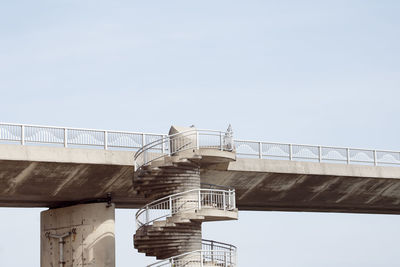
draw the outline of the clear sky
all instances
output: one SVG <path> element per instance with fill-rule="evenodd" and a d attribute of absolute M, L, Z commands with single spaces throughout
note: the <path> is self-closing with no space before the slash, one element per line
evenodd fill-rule
<path fill-rule="evenodd" d="M 0 1 L 0 121 L 10 122 L 166 133 L 172 124 L 224 130 L 230 122 L 237 138 L 269 141 L 335 145 L 400 150 L 398 121 L 400 92 L 400 1 L 345 0 L 307 1 L 228 0 L 208 1 L 152 1 L 52 0 L 20 1 Z M 399 262 L 400 216 L 340 214 L 262 212 L 240 212 L 240 221 L 204 224 L 203 237 L 237 245 L 239 266 L 310 267 L 370 267 L 374 266 L 397 267 Z M 0 260 L 2 266 L 39 266 L 39 209 L 2 209 L 0 213 Z M 131 245 L 134 230 L 133 210 L 118 210 L 116 218 L 117 232 L 117 267 L 143 266 L 154 261 L 137 253 Z"/>

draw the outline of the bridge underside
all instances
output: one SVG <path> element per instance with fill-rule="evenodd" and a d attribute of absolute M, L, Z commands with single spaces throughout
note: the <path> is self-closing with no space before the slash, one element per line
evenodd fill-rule
<path fill-rule="evenodd" d="M 321 212 L 339 212 L 393 214 L 400 214 L 400 168 L 337 164 L 251 159 L 239 159 L 235 162 L 204 167 L 201 171 L 201 182 L 235 187 L 238 207 L 242 210 L 310 211 Z M 132 187 L 133 165 L 133 153 L 124 151 L 111 151 L 80 149 L 35 147 L 12 145 L 0 145 L 0 207 L 58 207 L 87 202 L 105 201 L 109 192 L 117 208 L 137 208 L 144 205 L 145 201 L 141 196 L 137 195 Z M 57 157 L 58 162 L 50 161 Z"/>
<path fill-rule="evenodd" d="M 0 164 L 0 206 L 11 207 L 55 207 L 66 206 L 74 204 L 94 202 L 102 202 L 107 201 L 108 194 L 111 194 L 112 202 L 121 208 L 137 208 L 141 206 L 145 203 L 144 199 L 136 194 L 132 187 L 133 166 L 89 164 L 85 164 L 50 162 L 6 161 L 1 159 Z"/>
<path fill-rule="evenodd" d="M 329 164 L 325 163 L 279 161 L 251 159 L 242 159 L 228 166 L 218 165 L 203 171 L 202 176 L 204 182 L 215 181 L 219 184 L 236 187 L 237 201 L 241 210 L 297 211 L 322 212 L 367 213 L 386 214 L 400 214 L 400 169 L 395 167 L 380 167 L 360 165 Z"/>
<path fill-rule="evenodd" d="M 399 200 L 400 188 L 400 181 L 362 178 L 353 178 L 337 176 L 307 175 L 286 174 L 278 173 L 261 173 L 251 175 L 251 180 L 249 179 L 249 174 L 245 172 L 230 172 L 222 175 L 230 178 L 223 184 L 227 186 L 232 186 L 232 182 L 236 181 L 235 185 L 238 198 L 237 201 L 240 210 L 273 211 L 329 212 L 360 213 L 391 214 L 400 214 Z M 221 175 L 219 171 L 207 171 L 203 174 L 207 183 L 214 177 Z"/>

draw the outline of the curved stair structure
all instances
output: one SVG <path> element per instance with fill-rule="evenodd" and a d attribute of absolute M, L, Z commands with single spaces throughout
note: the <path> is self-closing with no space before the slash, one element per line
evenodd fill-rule
<path fill-rule="evenodd" d="M 146 145 L 135 154 L 135 165 L 134 189 L 151 202 L 146 205 L 136 213 L 137 232 L 134 236 L 134 246 L 140 252 L 144 253 L 148 256 L 154 256 L 161 261 L 149 266 L 236 266 L 236 248 L 230 245 L 208 240 L 202 240 L 202 233 L 201 226 L 203 222 L 227 220 L 236 220 L 238 216 L 235 200 L 235 189 L 219 188 L 201 188 L 200 177 L 200 168 L 206 165 L 235 160 L 235 153 L 233 148 L 231 132 L 224 133 L 220 132 L 190 128 L 180 132 L 181 129 L 172 128 L 169 136 Z M 164 153 L 155 152 L 160 150 L 161 146 Z"/>

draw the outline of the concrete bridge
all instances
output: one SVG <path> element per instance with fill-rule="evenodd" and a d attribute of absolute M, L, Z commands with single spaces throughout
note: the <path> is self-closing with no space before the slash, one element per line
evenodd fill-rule
<path fill-rule="evenodd" d="M 400 214 L 400 156 L 399 152 L 272 143 L 253 141 L 235 140 L 237 161 L 207 166 L 201 169 L 201 178 L 203 183 L 216 184 L 235 187 L 237 195 L 238 209 L 257 210 L 309 211 L 328 212 L 386 213 Z M 166 136 L 161 134 L 131 133 L 124 132 L 8 124 L 0 124 L 0 205 L 10 207 L 57 207 L 82 202 L 87 202 L 107 199 L 110 194 L 117 208 L 139 208 L 146 201 L 136 193 L 132 187 L 132 179 L 134 171 L 134 153 L 144 145 Z M 167 148 L 158 147 L 156 153 L 166 152 Z M 108 135 L 108 140 L 103 138 Z"/>
<path fill-rule="evenodd" d="M 235 160 L 210 162 L 206 160 L 200 165 L 200 178 L 203 185 L 210 184 L 233 188 L 236 192 L 236 203 L 239 210 L 315 211 L 322 212 L 341 212 L 391 214 L 400 214 L 400 152 L 305 145 L 286 144 L 241 140 L 234 140 L 235 150 Z M 107 203 L 118 208 L 139 208 L 149 201 L 132 186 L 132 178 L 135 172 L 134 154 L 146 145 L 149 149 L 142 155 L 152 158 L 159 158 L 172 152 L 171 142 L 157 142 L 157 140 L 168 140 L 168 135 L 98 130 L 11 124 L 2 123 L 0 129 L 0 205 L 4 207 L 45 207 L 56 208 L 91 203 Z M 196 153 L 203 158 L 212 157 L 204 152 L 211 149 L 221 150 L 226 144 L 227 137 L 223 132 L 207 131 L 203 139 L 197 138 Z M 43 215 L 43 231 L 42 244 L 51 239 L 49 236 L 59 234 L 59 229 L 71 229 L 70 225 L 57 226 L 47 215 Z M 61 209 L 50 209 L 51 214 Z M 66 261 L 59 260 L 65 267 Z M 43 259 L 51 257 L 42 254 Z M 67 233 L 72 236 L 72 229 Z M 58 232 L 52 234 L 51 230 Z"/>

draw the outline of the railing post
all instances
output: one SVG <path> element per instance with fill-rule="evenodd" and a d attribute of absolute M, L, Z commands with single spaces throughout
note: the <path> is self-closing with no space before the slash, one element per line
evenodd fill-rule
<path fill-rule="evenodd" d="M 67 128 L 64 128 L 64 147 L 66 148 L 68 145 L 68 135 Z"/>
<path fill-rule="evenodd" d="M 228 195 L 229 193 L 228 198 L 228 206 L 230 210 L 231 207 L 231 203 L 232 193 L 230 192 L 233 192 L 229 189 L 228 193 L 229 191 Z"/>
<path fill-rule="evenodd" d="M 169 136 L 169 154 L 170 156 L 177 151 L 175 151 L 176 149 L 176 137 L 170 138 Z"/>
<path fill-rule="evenodd" d="M 220 132 L 220 150 L 223 151 L 223 139 L 222 132 Z"/>
<path fill-rule="evenodd" d="M 200 148 L 199 145 L 200 145 L 199 142 L 199 133 L 196 129 L 196 148 L 199 149 Z"/>
<path fill-rule="evenodd" d="M 292 160 L 293 158 L 293 151 L 292 144 L 289 144 L 289 160 Z"/>
<path fill-rule="evenodd" d="M 350 164 L 350 150 L 348 147 L 346 151 L 347 151 L 347 164 Z"/>
<path fill-rule="evenodd" d="M 200 266 L 203 267 L 203 251 L 200 251 Z"/>
<path fill-rule="evenodd" d="M 227 264 L 227 260 L 226 251 L 224 251 L 224 267 L 225 267 L 229 266 Z"/>
<path fill-rule="evenodd" d="M 201 191 L 199 188 L 198 193 L 198 208 L 200 211 L 201 207 Z"/>
<path fill-rule="evenodd" d="M 144 164 L 148 163 L 147 162 L 147 150 L 143 150 L 143 154 Z M 142 133 L 142 147 L 144 147 L 146 142 L 146 137 L 144 133 Z"/>
<path fill-rule="evenodd" d="M 108 132 L 106 131 L 104 131 L 104 149 L 107 150 L 108 148 Z"/>
<path fill-rule="evenodd" d="M 226 199 L 225 192 L 223 192 L 223 206 L 224 212 L 226 209 Z"/>
<path fill-rule="evenodd" d="M 320 163 L 322 160 L 322 147 L 320 146 L 318 147 L 319 153 L 318 151 L 319 158 L 318 159 Z"/>
<path fill-rule="evenodd" d="M 373 151 L 374 157 L 374 166 L 377 166 L 377 151 L 375 150 Z"/>
<path fill-rule="evenodd" d="M 21 125 L 21 145 L 25 145 L 25 126 L 23 125 Z"/>
<path fill-rule="evenodd" d="M 170 212 L 171 216 L 173 214 L 172 203 L 172 199 L 170 196 L 169 200 Z"/>
<path fill-rule="evenodd" d="M 235 190 L 231 190 L 233 191 L 232 194 L 232 198 L 233 202 L 232 200 L 233 203 L 232 208 L 235 209 L 236 207 L 236 201 L 235 194 Z"/>
<path fill-rule="evenodd" d="M 262 142 L 259 142 L 258 148 L 259 152 L 259 158 L 262 159 Z"/>
<path fill-rule="evenodd" d="M 165 152 L 165 144 L 164 141 L 165 143 L 164 139 L 164 135 L 162 135 L 162 153 L 164 156 Z"/>
<path fill-rule="evenodd" d="M 168 151 L 168 155 L 171 156 L 172 152 L 171 153 L 173 145 L 172 142 L 173 144 L 173 140 L 170 139 L 169 136 L 164 136 L 162 137 L 166 138 L 166 142 L 168 142 L 168 146 L 167 147 Z"/>
<path fill-rule="evenodd" d="M 214 262 L 214 244 L 213 243 L 215 242 L 211 241 L 211 260 L 213 264 Z"/>

